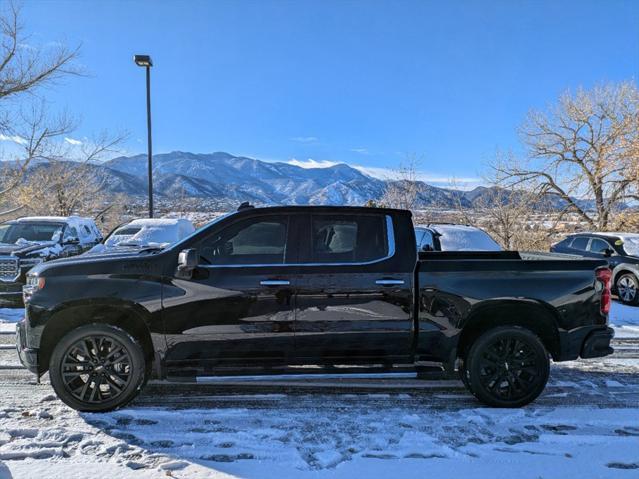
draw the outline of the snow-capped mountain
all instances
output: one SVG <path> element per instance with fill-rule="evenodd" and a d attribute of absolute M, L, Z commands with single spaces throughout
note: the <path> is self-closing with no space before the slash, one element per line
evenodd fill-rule
<path fill-rule="evenodd" d="M 282 162 L 268 162 L 221 152 L 202 154 L 177 151 L 153 156 L 154 193 L 159 201 L 165 200 L 172 203 L 188 199 L 196 204 L 215 207 L 234 207 L 245 200 L 258 205 L 269 204 L 362 205 L 370 200 L 379 201 L 390 182 L 373 177 L 345 164 L 319 168 L 306 168 Z M 147 195 L 147 157 L 143 154 L 127 157 L 118 157 L 104 163 L 87 165 L 99 184 L 108 192 L 122 194 L 140 199 Z M 494 201 L 508 201 L 508 195 L 499 195 L 495 187 L 478 187 L 470 191 L 463 191 L 438 187 L 417 181 L 417 207 L 455 208 L 460 204 L 466 207 L 475 204 L 489 204 Z M 565 202 L 555 195 L 548 194 L 545 201 L 557 210 L 565 208 Z M 42 161 L 31 164 L 30 171 L 50 167 L 48 162 Z M 583 207 L 589 210 L 592 206 L 592 200 L 575 200 Z M 2 162 L 2 168 L 12 168 L 11 162 Z"/>
<path fill-rule="evenodd" d="M 201 197 L 209 198 L 213 196 L 226 199 L 233 203 L 240 201 L 273 204 L 344 204 L 349 205 L 362 204 L 371 199 L 379 199 L 385 190 L 385 182 L 366 175 L 356 169 L 344 164 L 339 164 L 326 168 L 305 168 L 285 163 L 271 163 L 244 157 L 238 157 L 222 152 L 207 154 L 198 154 L 183 152 L 153 155 L 154 190 L 159 195 Z M 127 174 L 146 182 L 147 168 L 147 155 L 138 155 L 130 157 L 118 157 L 102 165 L 117 172 Z"/>

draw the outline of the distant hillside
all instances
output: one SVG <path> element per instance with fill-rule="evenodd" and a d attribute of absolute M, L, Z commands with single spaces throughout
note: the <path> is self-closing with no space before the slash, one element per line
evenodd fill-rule
<path fill-rule="evenodd" d="M 326 168 L 305 168 L 281 162 L 272 163 L 250 158 L 234 156 L 224 152 L 197 154 L 179 151 L 170 153 L 154 155 L 154 192 L 158 199 L 176 203 L 183 199 L 226 207 L 233 207 L 244 201 L 259 204 L 361 205 L 370 200 L 380 200 L 389 182 L 367 175 L 345 164 L 339 164 Z M 124 194 L 136 198 L 145 198 L 147 189 L 147 155 L 136 155 L 128 157 L 118 157 L 102 164 L 89 165 L 96 177 L 108 192 Z M 470 191 L 464 191 L 437 187 L 418 181 L 417 208 L 433 207 L 454 208 L 460 203 L 465 206 L 490 202 L 495 195 L 494 188 L 478 187 Z M 555 208 L 562 208 L 565 202 L 550 194 L 547 199 Z M 30 170 L 48 168 L 48 162 L 37 162 Z M 582 205 L 588 208 L 592 202 L 582 201 Z M 2 166 L 10 167 L 8 162 Z"/>

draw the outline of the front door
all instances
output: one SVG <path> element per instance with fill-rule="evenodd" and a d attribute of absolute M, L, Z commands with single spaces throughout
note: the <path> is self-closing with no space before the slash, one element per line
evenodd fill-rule
<path fill-rule="evenodd" d="M 288 215 L 261 215 L 234 221 L 192 246 L 199 251 L 199 264 L 190 279 L 172 278 L 171 283 L 165 287 L 163 300 L 167 345 L 167 365 L 170 370 L 174 366 L 183 371 L 191 366 L 197 371 L 209 371 L 227 367 L 270 367 L 285 364 L 293 354 L 294 342 L 294 290 L 288 274 L 289 268 L 285 265 L 293 254 Z"/>
<path fill-rule="evenodd" d="M 370 363 L 374 361 L 389 364 L 407 357 L 411 351 L 413 270 L 415 266 L 415 246 L 401 258 L 395 250 L 394 226 L 391 216 L 372 212 L 368 214 L 359 212 L 342 214 L 320 213 L 304 216 L 305 223 L 298 228 L 307 237 L 300 241 L 300 274 L 294 278 L 297 287 L 296 342 L 296 352 L 299 361 L 309 363 L 342 364 Z M 400 225 L 409 235 L 413 235 L 409 216 L 405 225 Z"/>

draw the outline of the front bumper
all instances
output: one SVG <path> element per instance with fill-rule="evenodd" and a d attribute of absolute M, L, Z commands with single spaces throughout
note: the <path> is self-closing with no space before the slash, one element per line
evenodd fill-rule
<path fill-rule="evenodd" d="M 19 358 L 22 364 L 30 371 L 35 374 L 38 374 L 38 349 L 28 348 L 26 343 L 25 322 L 25 318 L 17 323 L 16 330 L 16 345 Z"/>
<path fill-rule="evenodd" d="M 612 354 L 614 351 L 610 344 L 614 336 L 614 329 L 604 326 L 589 326 L 579 328 L 569 331 L 560 332 L 560 355 L 554 359 L 557 361 L 565 361 L 574 360 L 578 358 L 593 358 L 606 356 Z"/>

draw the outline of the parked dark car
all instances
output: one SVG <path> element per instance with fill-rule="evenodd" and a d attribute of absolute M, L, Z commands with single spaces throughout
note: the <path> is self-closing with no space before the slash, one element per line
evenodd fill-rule
<path fill-rule="evenodd" d="M 582 233 L 570 235 L 563 240 L 551 246 L 551 252 L 566 253 L 594 259 L 602 259 L 607 261 L 613 273 L 612 288 L 613 292 L 617 294 L 620 301 L 626 304 L 635 305 L 639 304 L 639 234 L 632 233 L 608 232 L 604 233 Z"/>
<path fill-rule="evenodd" d="M 25 283 L 27 272 L 34 266 L 45 261 L 80 254 L 93 246 L 101 240 L 101 235 L 93 220 L 89 218 L 71 217 L 25 217 L 0 224 L 0 305 L 11 306 L 22 306 L 22 288 Z"/>
<path fill-rule="evenodd" d="M 417 247 L 418 251 L 502 251 L 501 246 L 487 233 L 482 229 L 468 225 L 440 223 L 438 224 L 418 225 L 414 227 L 415 231 Z"/>
<path fill-rule="evenodd" d="M 66 404 L 83 411 L 105 411 L 122 406 L 134 398 L 149 377 L 185 380 L 211 375 L 374 372 L 419 371 L 433 363 L 452 374 L 456 369 L 470 392 L 490 406 L 517 407 L 533 401 L 544 389 L 549 373 L 549 357 L 561 361 L 609 355 L 613 331 L 607 325 L 610 302 L 609 273 L 604 260 L 557 260 L 548 255 L 539 260 L 522 260 L 517 252 L 434 252 L 417 255 L 411 212 L 391 209 L 343 207 L 274 207 L 246 209 L 221 217 L 166 250 L 149 250 L 121 256 L 83 256 L 39 265 L 30 272 L 25 290 L 26 316 L 17 326 L 19 358 L 27 368 L 39 376 L 48 370 L 54 390 Z"/>

